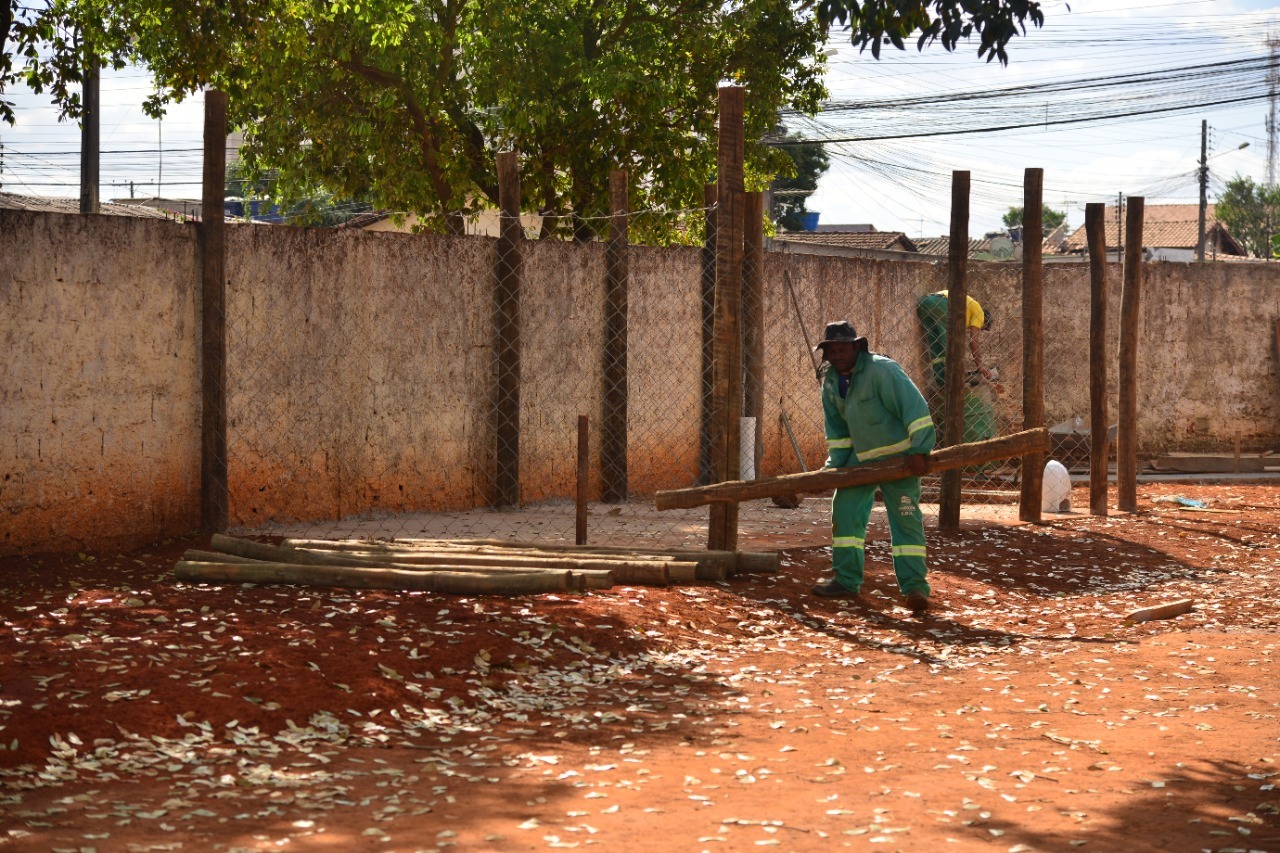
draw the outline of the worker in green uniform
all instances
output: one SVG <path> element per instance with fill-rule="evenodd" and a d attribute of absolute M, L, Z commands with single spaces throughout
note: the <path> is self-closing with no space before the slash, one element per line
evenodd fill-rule
<path fill-rule="evenodd" d="M 968 347 L 973 363 L 973 369 L 967 372 L 963 401 L 965 416 L 963 427 L 963 441 L 971 442 L 989 439 L 997 434 L 994 410 L 987 393 L 980 393 L 979 386 L 983 381 L 990 382 L 994 379 L 993 373 L 983 362 L 981 343 L 983 333 L 990 328 L 992 321 L 991 311 L 985 308 L 971 296 L 967 296 L 965 319 Z M 942 290 L 922 296 L 917 303 L 917 312 L 931 364 L 933 381 L 931 414 L 941 423 L 944 415 L 946 353 L 947 349 L 948 291 Z"/>
<path fill-rule="evenodd" d="M 839 468 L 901 456 L 904 476 L 887 482 L 836 489 L 832 504 L 833 578 L 821 582 L 811 590 L 816 595 L 830 598 L 857 597 L 863 581 L 865 535 L 877 488 L 881 491 L 890 527 L 893 561 L 897 583 L 911 610 L 918 614 L 928 609 L 930 589 L 926 579 L 926 550 L 920 502 L 920 476 L 929 471 L 929 454 L 935 444 L 935 429 L 923 396 L 898 363 L 887 357 L 870 351 L 865 337 L 859 337 L 848 320 L 827 324 L 822 341 L 816 347 L 827 365 L 821 390 L 828 454 L 826 467 Z"/>

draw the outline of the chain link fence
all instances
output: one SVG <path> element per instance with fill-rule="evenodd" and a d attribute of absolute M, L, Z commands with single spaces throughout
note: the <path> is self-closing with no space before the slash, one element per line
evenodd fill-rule
<path fill-rule="evenodd" d="M 552 543 L 575 542 L 580 469 L 585 473 L 588 542 L 639 547 L 706 547 L 708 508 L 656 512 L 654 492 L 709 483 L 715 257 L 710 245 L 717 211 L 710 207 L 682 210 L 648 210 L 550 228 L 533 216 L 478 236 L 371 234 L 345 229 L 236 229 L 230 234 L 227 301 L 230 521 L 233 531 L 313 538 L 494 538 Z M 928 295 L 946 287 L 946 263 L 878 260 L 793 253 L 781 242 L 752 248 L 750 240 L 743 269 L 743 384 L 740 477 L 767 477 L 822 467 L 826 454 L 814 344 L 829 321 L 849 319 L 874 349 L 898 361 L 935 406 L 942 389 Z M 968 290 L 994 319 L 978 343 L 991 379 L 971 373 L 966 387 L 967 441 L 1021 430 L 1021 269 L 1007 263 L 972 265 Z M 738 513 L 742 539 L 787 544 L 826 542 L 828 500 L 810 495 L 742 503 Z M 1045 383 L 1050 424 L 1087 418 L 1087 357 L 1056 352 L 1049 333 Z M 1016 504 L 1020 472 L 1015 461 L 964 472 L 963 504 Z M 937 478 L 925 478 L 925 515 L 936 523 Z M 1088 276 L 1087 265 L 1045 273 L 1048 294 L 1056 277 Z M 1052 300 L 1046 297 L 1046 329 L 1053 325 Z M 580 454 L 581 417 L 588 443 Z M 569 239 L 535 239 L 544 232 Z"/>

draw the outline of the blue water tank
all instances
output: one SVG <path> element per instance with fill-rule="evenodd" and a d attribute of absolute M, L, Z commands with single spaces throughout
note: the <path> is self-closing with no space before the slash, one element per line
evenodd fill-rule
<path fill-rule="evenodd" d="M 818 227 L 819 217 L 819 212 L 813 211 L 805 211 L 801 216 L 802 231 L 816 231 Z"/>

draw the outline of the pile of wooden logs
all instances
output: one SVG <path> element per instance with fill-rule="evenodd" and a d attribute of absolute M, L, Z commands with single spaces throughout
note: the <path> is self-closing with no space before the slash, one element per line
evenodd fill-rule
<path fill-rule="evenodd" d="M 215 534 L 209 551 L 189 549 L 174 570 L 180 580 L 215 583 L 296 584 L 303 585 L 429 591 L 464 595 L 495 594 L 515 595 L 607 589 L 614 584 L 658 586 L 699 581 L 721 581 L 742 572 L 777 572 L 780 560 L 776 553 L 709 551 L 658 548 L 645 550 L 590 546 L 520 544 L 498 540 L 407 539 L 384 542 L 361 540 L 287 540 L 280 546 Z"/>

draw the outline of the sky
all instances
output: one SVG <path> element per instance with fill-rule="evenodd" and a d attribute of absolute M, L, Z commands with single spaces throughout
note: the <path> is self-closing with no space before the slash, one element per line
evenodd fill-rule
<path fill-rule="evenodd" d="M 911 137 L 940 130 L 1004 125 L 1077 114 L 1081 92 L 1034 92 L 975 103 L 956 96 L 977 91 L 1152 71 L 1152 79 L 1130 89 L 1108 90 L 1100 96 L 1118 112 L 1141 109 L 1144 103 L 1176 103 L 1179 96 L 1215 100 L 1242 91 L 1240 80 L 1205 75 L 1198 89 L 1186 77 L 1169 82 L 1165 70 L 1268 55 L 1267 36 L 1280 36 L 1280 3 L 1235 0 L 1047 0 L 1045 26 L 1011 42 L 1007 67 L 977 58 L 975 45 L 962 44 L 951 54 L 936 43 L 922 51 L 885 49 L 879 61 L 851 46 L 838 30 L 831 35 L 827 82 L 832 103 L 858 101 L 865 106 L 794 123 L 803 134 L 841 138 L 893 135 L 907 138 L 829 144 L 832 165 L 808 203 L 825 225 L 870 223 L 881 231 L 902 231 L 912 237 L 943 235 L 949 231 L 951 172 L 966 169 L 972 178 L 970 233 L 977 235 L 1002 228 L 1001 215 L 1021 201 L 1024 169 L 1044 168 L 1045 203 L 1067 213 L 1072 228 L 1081 225 L 1086 202 L 1115 202 L 1118 193 L 1144 196 L 1148 204 L 1197 202 L 1201 120 L 1209 122 L 1210 200 L 1236 174 L 1265 179 L 1267 100 L 1111 120 L 957 135 Z M 203 104 L 201 94 L 171 106 L 162 122 L 149 119 L 140 108 L 152 85 L 144 68 L 102 72 L 101 198 L 199 197 Z M 59 123 L 46 98 L 16 88 L 5 95 L 16 104 L 18 119 L 13 129 L 0 124 L 4 191 L 73 198 L 78 195 L 79 131 L 74 123 Z"/>
<path fill-rule="evenodd" d="M 1086 202 L 1115 203 L 1118 193 L 1145 197 L 1147 204 L 1199 202 L 1197 176 L 1202 119 L 1209 123 L 1210 202 L 1237 173 L 1263 182 L 1266 175 L 1266 120 L 1269 104 L 1263 101 L 1115 120 L 1012 131 L 829 145 L 832 165 L 808 203 L 825 225 L 870 223 L 881 231 L 902 231 L 911 237 L 944 235 L 949 232 L 951 173 L 962 169 L 971 172 L 970 233 L 976 235 L 1002 228 L 1002 215 L 1021 203 L 1025 168 L 1044 168 L 1044 201 L 1067 214 L 1070 227 L 1082 226 Z M 963 123 L 965 105 L 947 103 L 961 92 L 1172 68 L 1268 54 L 1268 33 L 1280 36 L 1280 4 L 1226 0 L 1076 0 L 1045 3 L 1045 25 L 1010 43 L 1008 66 L 978 59 L 975 46 L 961 45 L 950 55 L 937 43 L 920 53 L 910 44 L 905 52 L 886 48 L 879 61 L 831 35 L 838 54 L 831 58 L 827 83 L 832 100 L 936 99 L 938 107 L 912 106 L 917 133 Z M 979 115 L 974 123 L 1012 124 L 1040 114 L 1058 116 L 1068 95 L 1002 99 L 999 113 Z M 849 135 L 872 135 L 894 116 L 880 109 L 860 120 L 854 115 L 839 120 Z M 1148 97 L 1185 91 L 1187 83 L 1153 84 L 1141 88 Z M 909 119 L 900 115 L 891 125 L 900 133 Z M 814 129 L 801 121 L 798 129 L 809 134 Z M 1237 87 L 1222 85 L 1224 99 Z"/>

